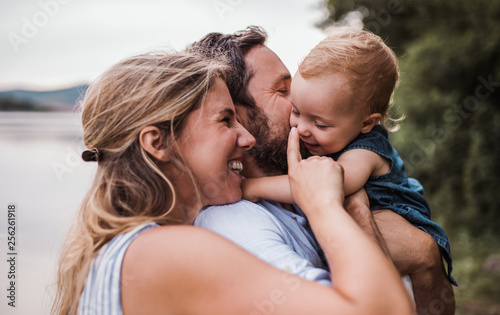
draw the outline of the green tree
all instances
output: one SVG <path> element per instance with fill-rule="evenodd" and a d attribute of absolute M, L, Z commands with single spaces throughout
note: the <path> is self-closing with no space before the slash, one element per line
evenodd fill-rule
<path fill-rule="evenodd" d="M 402 131 L 393 135 L 393 139 L 407 164 L 409 173 L 423 182 L 438 212 L 446 215 L 449 229 L 468 229 L 475 235 L 500 228 L 500 199 L 496 194 L 500 189 L 500 150 L 499 142 L 500 134 L 500 32 L 496 31 L 500 28 L 500 2 L 483 0 L 471 2 L 462 0 L 451 3 L 443 0 L 412 1 L 408 0 L 377 1 L 355 0 L 331 0 L 327 2 L 330 13 L 329 18 L 321 23 L 322 27 L 341 21 L 352 11 L 360 11 L 365 27 L 383 37 L 397 53 L 400 61 L 401 82 L 395 97 L 395 104 L 409 116 L 402 126 Z"/>
<path fill-rule="evenodd" d="M 498 283 L 500 279 L 500 267 L 486 275 L 483 267 L 488 259 L 499 253 L 500 241 L 497 233 L 500 228 L 500 112 L 500 10 L 500 1 L 481 0 L 469 1 L 422 0 L 418 1 L 402 0 L 328 0 L 327 5 L 330 15 L 318 25 L 325 28 L 333 23 L 346 23 L 353 11 L 361 18 L 365 28 L 381 36 L 398 55 L 400 65 L 401 81 L 395 96 L 395 106 L 407 116 L 399 131 L 391 135 L 391 140 L 405 161 L 408 174 L 420 180 L 425 188 L 425 194 L 431 206 L 434 220 L 443 225 L 450 237 L 455 258 L 456 277 L 465 281 L 465 290 L 457 289 L 459 312 L 470 314 L 489 314 L 485 308 L 475 311 L 466 308 L 467 300 L 485 300 L 499 312 L 500 307 L 495 300 L 500 294 Z"/>

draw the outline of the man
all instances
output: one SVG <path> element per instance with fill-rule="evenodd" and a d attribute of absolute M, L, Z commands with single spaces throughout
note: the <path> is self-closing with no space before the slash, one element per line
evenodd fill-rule
<path fill-rule="evenodd" d="M 256 177 L 285 174 L 287 170 L 286 157 L 286 147 L 291 106 L 290 93 L 291 76 L 277 55 L 264 45 L 267 37 L 266 33 L 258 27 L 250 27 L 232 35 L 212 33 L 192 45 L 190 49 L 200 51 L 210 57 L 219 58 L 223 56 L 234 70 L 227 81 L 240 121 L 256 139 L 256 144 L 244 160 L 243 176 Z M 324 268 L 317 244 L 299 208 L 266 200 L 255 203 L 243 201 L 230 205 L 211 207 L 200 213 L 194 224 L 214 231 L 228 238 L 270 264 L 313 281 L 329 284 L 329 274 Z M 387 211 L 371 215 L 364 204 L 354 201 L 345 207 L 358 223 L 384 248 L 384 242 L 379 236 L 380 231 L 387 242 L 388 251 L 400 273 L 411 275 L 419 314 L 453 314 L 455 305 L 453 291 L 444 271 L 438 246 L 428 234 L 416 228 L 394 213 Z"/>

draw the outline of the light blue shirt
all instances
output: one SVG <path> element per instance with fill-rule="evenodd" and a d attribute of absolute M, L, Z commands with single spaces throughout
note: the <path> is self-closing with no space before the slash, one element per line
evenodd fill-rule
<path fill-rule="evenodd" d="M 305 279 L 318 282 L 327 285 L 331 285 L 330 276 L 318 254 L 319 247 L 311 232 L 307 227 L 307 221 L 303 215 L 298 215 L 282 208 L 279 203 L 265 200 L 255 203 L 243 200 L 236 203 L 219 206 L 211 206 L 201 211 L 193 225 L 205 228 L 225 237 L 264 261 L 280 269 L 288 271 Z M 296 207 L 297 213 L 303 213 Z"/>

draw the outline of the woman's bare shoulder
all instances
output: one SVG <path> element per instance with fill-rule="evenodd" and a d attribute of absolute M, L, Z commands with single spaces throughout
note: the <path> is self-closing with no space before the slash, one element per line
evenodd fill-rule
<path fill-rule="evenodd" d="M 155 258 L 147 264 L 164 263 L 173 263 L 176 261 L 172 259 L 172 253 L 176 253 L 175 257 L 182 257 L 186 258 L 190 255 L 199 253 L 202 245 L 205 247 L 219 246 L 221 242 L 224 243 L 224 239 L 209 231 L 204 229 L 188 225 L 175 225 L 171 226 L 162 226 L 151 229 L 141 234 L 132 242 L 127 250 L 124 260 L 128 263 L 133 263 L 137 260 L 143 263 L 145 258 Z"/>
<path fill-rule="evenodd" d="M 227 246 L 228 241 L 207 230 L 191 226 L 163 226 L 151 229 L 139 235 L 130 245 L 124 257 L 121 274 L 122 306 L 127 313 L 143 313 L 154 314 L 159 310 L 159 314 L 167 310 L 177 313 L 181 294 L 193 290 L 189 287 L 196 282 L 196 277 L 207 273 L 208 268 L 213 268 L 213 265 L 209 266 L 202 264 L 212 252 L 216 252 L 218 248 Z"/>

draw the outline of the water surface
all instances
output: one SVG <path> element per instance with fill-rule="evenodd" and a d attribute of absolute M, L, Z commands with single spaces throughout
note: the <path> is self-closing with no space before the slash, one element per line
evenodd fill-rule
<path fill-rule="evenodd" d="M 78 206 L 91 183 L 96 166 L 92 163 L 84 163 L 79 156 L 84 148 L 81 139 L 81 130 L 78 113 L 60 113 L 0 112 L 0 286 L 2 290 L 0 296 L 0 314 L 49 314 L 53 295 L 56 266 L 62 242 Z M 17 204 L 16 237 L 16 308 L 8 306 L 9 271 L 7 239 L 7 208 L 10 203 Z"/>

